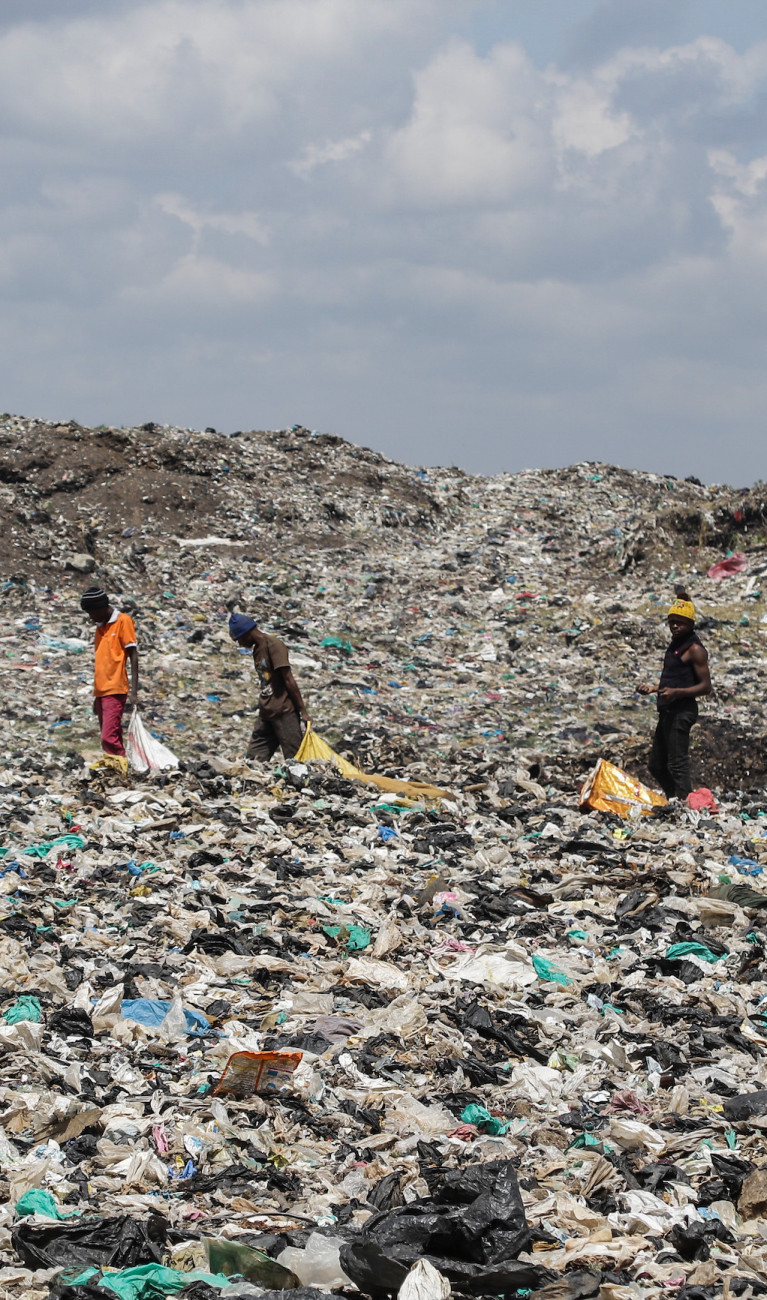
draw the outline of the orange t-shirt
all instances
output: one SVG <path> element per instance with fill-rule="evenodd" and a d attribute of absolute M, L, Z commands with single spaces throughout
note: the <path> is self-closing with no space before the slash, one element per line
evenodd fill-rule
<path fill-rule="evenodd" d="M 128 647 L 137 645 L 135 628 L 132 619 L 124 613 L 115 612 L 109 622 L 99 626 L 95 634 L 94 697 L 125 694 L 129 693 L 129 685 L 126 664 Z"/>

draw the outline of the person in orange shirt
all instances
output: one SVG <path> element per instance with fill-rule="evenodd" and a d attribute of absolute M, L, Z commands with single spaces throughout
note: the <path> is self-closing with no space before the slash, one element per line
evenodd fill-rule
<path fill-rule="evenodd" d="M 122 717 L 127 703 L 131 707 L 136 706 L 139 680 L 138 653 L 135 628 L 131 617 L 111 607 L 107 593 L 99 587 L 91 587 L 83 593 L 80 603 L 82 609 L 96 625 L 94 675 L 94 712 L 99 720 L 102 748 L 109 755 L 125 756 L 122 727 Z M 131 684 L 129 693 L 127 662 L 131 665 Z"/>

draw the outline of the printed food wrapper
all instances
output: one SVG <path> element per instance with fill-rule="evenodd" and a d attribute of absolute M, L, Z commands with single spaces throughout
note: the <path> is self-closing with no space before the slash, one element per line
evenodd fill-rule
<path fill-rule="evenodd" d="M 601 758 L 582 787 L 579 800 L 581 808 L 612 812 L 626 818 L 634 808 L 644 815 L 652 814 L 654 808 L 666 805 L 668 801 L 662 794 L 646 787 L 629 774 Z"/>
<path fill-rule="evenodd" d="M 233 1054 L 228 1060 L 220 1080 L 213 1092 L 213 1096 L 228 1093 L 241 1098 L 278 1091 L 287 1083 L 302 1060 L 302 1053 L 241 1051 Z"/>

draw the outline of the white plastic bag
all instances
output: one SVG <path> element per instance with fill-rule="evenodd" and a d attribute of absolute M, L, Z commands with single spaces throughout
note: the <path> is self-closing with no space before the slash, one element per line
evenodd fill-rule
<path fill-rule="evenodd" d="M 327 1237 L 315 1232 L 310 1235 L 303 1248 L 287 1247 L 276 1258 L 278 1263 L 294 1272 L 298 1278 L 302 1287 L 316 1287 L 328 1290 L 349 1285 L 350 1281 L 343 1271 L 340 1262 L 340 1248 L 344 1243 L 341 1238 Z"/>
<path fill-rule="evenodd" d="M 169 749 L 151 735 L 142 722 L 138 710 L 134 708 L 127 732 L 126 743 L 126 753 L 132 769 L 137 772 L 154 771 L 166 771 L 178 767 L 178 759 Z"/>
<path fill-rule="evenodd" d="M 426 1259 L 419 1259 L 409 1272 L 398 1292 L 398 1300 L 448 1300 L 451 1294 L 450 1282 Z"/>

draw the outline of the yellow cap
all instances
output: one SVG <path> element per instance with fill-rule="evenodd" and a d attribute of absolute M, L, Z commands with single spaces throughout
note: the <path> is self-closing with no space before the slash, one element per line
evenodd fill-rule
<path fill-rule="evenodd" d="M 685 618 L 693 622 L 695 621 L 695 611 L 693 603 L 690 600 L 676 599 L 668 611 L 668 616 L 676 616 Z"/>

